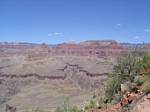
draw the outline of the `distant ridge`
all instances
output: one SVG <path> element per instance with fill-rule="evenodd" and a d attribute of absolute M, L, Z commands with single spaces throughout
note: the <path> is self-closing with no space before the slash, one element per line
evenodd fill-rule
<path fill-rule="evenodd" d="M 37 45 L 46 44 L 52 46 L 58 45 L 61 44 L 75 44 L 90 43 L 97 43 L 95 42 L 100 43 L 106 42 L 110 43 L 108 42 L 113 43 L 117 43 L 123 45 L 132 45 L 130 46 L 139 45 L 144 45 L 142 44 L 146 45 L 150 45 L 150 43 L 143 43 L 145 42 L 139 43 L 134 43 L 122 42 L 118 42 L 115 40 L 84 40 L 86 41 L 74 42 L 64 42 L 56 44 L 51 44 L 40 42 L 42 43 L 38 43 L 24 42 L 6 42 L 8 41 L 4 42 L 0 42 L 0 45 L 31 45 L 36 46 Z"/>

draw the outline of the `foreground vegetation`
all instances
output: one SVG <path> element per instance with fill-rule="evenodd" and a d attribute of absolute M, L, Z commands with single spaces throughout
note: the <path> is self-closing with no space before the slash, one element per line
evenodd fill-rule
<path fill-rule="evenodd" d="M 112 74 L 110 76 L 107 83 L 106 96 L 107 97 L 109 102 L 112 102 L 114 99 L 115 95 L 120 95 L 120 99 L 121 97 L 121 93 L 124 93 L 128 91 L 136 91 L 133 89 L 138 89 L 144 91 L 142 92 L 149 93 L 150 91 L 150 56 L 149 56 L 146 54 L 140 55 L 140 53 L 135 51 L 120 58 L 119 57 L 118 63 L 115 67 L 114 65 L 114 70 Z M 123 87 L 124 85 L 124 89 Z M 116 100 L 118 100 L 117 98 Z"/>

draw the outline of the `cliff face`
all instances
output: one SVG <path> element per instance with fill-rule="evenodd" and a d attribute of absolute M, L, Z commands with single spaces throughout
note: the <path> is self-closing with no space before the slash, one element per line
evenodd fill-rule
<path fill-rule="evenodd" d="M 92 41 L 88 41 L 77 43 L 64 43 L 52 46 L 53 45 L 40 44 L 42 45 L 37 44 L 23 43 L 0 43 L 0 49 L 1 47 L 0 54 L 0 55 L 17 54 L 29 55 L 29 57 L 39 56 L 41 55 L 45 56 L 50 55 L 64 56 L 68 55 L 75 56 L 92 56 L 101 58 L 102 57 L 117 56 L 134 49 L 137 46 L 143 46 L 149 53 L 150 51 L 150 45 L 148 44 L 143 45 L 141 44 L 137 44 L 119 43 L 115 42 L 117 41 L 109 40 L 102 40 L 104 41 L 94 40 L 96 41 L 90 40 Z"/>
<path fill-rule="evenodd" d="M 114 41 L 85 41 L 87 42 L 77 43 L 79 44 L 71 43 L 67 43 L 59 44 L 55 46 L 52 47 L 44 45 L 39 46 L 29 49 L 27 55 L 28 53 L 29 57 L 33 57 L 39 55 L 39 56 L 41 55 L 42 57 L 42 54 L 46 56 L 49 55 L 51 55 L 56 56 L 54 55 L 61 56 L 89 56 L 102 58 L 106 58 L 112 56 L 117 56 L 126 52 L 126 49 L 125 49 L 118 43 Z"/>
<path fill-rule="evenodd" d="M 0 43 L 1 53 L 16 53 L 20 54 L 24 52 L 25 54 L 38 53 L 47 53 L 53 55 L 77 55 L 81 56 L 94 55 L 100 56 L 101 55 L 105 55 L 105 53 L 104 52 L 111 49 L 112 51 L 113 49 L 115 53 L 116 52 L 122 49 L 117 42 L 113 41 L 84 41 L 86 42 L 78 43 L 79 44 L 67 43 L 60 44 L 53 46 L 49 46 L 45 44 L 40 45 L 17 43 L 18 44 L 10 43 Z"/>
<path fill-rule="evenodd" d="M 107 41 L 106 40 L 102 41 L 94 41 L 90 40 L 92 41 L 87 41 L 79 43 L 65 43 L 52 46 L 46 44 L 36 45 L 38 44 L 18 43 L 0 43 L 1 50 L 0 51 L 0 77 L 11 78 L 19 78 L 34 77 L 38 79 L 67 79 L 76 85 L 78 85 L 83 88 L 89 87 L 95 87 L 100 83 L 102 78 L 106 79 L 107 74 L 111 71 L 115 62 L 116 57 L 125 53 L 126 52 L 130 51 L 130 48 L 134 48 L 135 46 L 136 45 L 124 44 L 120 44 L 115 41 L 111 40 Z M 149 49 L 148 44 L 147 47 L 148 51 Z M 84 82 L 81 80 L 85 80 Z"/>

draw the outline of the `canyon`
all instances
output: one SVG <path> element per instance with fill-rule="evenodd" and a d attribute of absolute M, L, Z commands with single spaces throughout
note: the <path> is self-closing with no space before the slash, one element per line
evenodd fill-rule
<path fill-rule="evenodd" d="M 60 105 L 64 102 L 65 98 L 69 98 L 70 104 L 76 105 L 81 108 L 91 99 L 96 99 L 100 95 L 104 94 L 105 87 L 105 83 L 109 74 L 112 73 L 113 67 L 116 63 L 118 57 L 139 48 L 146 52 L 150 53 L 150 44 L 137 44 L 119 43 L 113 40 L 93 40 L 77 43 L 65 43 L 54 45 L 43 44 L 21 43 L 10 43 L 6 42 L 0 43 L 0 104 L 0 108 L 2 112 L 6 104 L 10 104 L 18 108 L 17 112 L 22 112 L 28 109 L 33 109 L 40 108 L 49 110 L 53 111 L 56 107 Z"/>

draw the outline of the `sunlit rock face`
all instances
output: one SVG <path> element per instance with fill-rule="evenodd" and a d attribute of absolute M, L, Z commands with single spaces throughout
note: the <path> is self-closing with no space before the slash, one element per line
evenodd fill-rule
<path fill-rule="evenodd" d="M 126 50 L 118 43 L 114 41 L 84 41 L 86 42 L 76 43 L 67 43 L 59 44 L 54 46 L 42 45 L 32 48 L 29 51 L 28 49 L 28 54 L 31 56 L 35 56 L 33 55 L 39 56 L 43 54 L 45 56 L 49 55 L 66 56 L 90 56 L 97 57 L 101 58 L 102 57 L 117 56 L 125 52 Z"/>
<path fill-rule="evenodd" d="M 78 43 L 65 43 L 54 45 L 48 45 L 44 43 L 40 45 L 41 44 L 23 43 L 11 43 L 3 42 L 5 43 L 0 43 L 0 55 L 18 54 L 18 55 L 22 54 L 25 55 L 29 55 L 29 57 L 36 56 L 42 57 L 47 56 L 53 55 L 62 56 L 70 55 L 73 56 L 88 56 L 102 57 L 117 56 L 134 49 L 136 46 L 143 48 L 147 51 L 150 52 L 150 44 L 133 44 L 123 43 L 119 43 L 113 40 L 88 40 L 90 41 L 86 41 Z"/>

